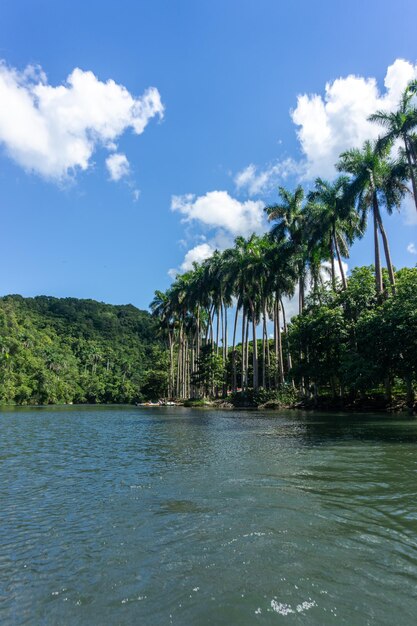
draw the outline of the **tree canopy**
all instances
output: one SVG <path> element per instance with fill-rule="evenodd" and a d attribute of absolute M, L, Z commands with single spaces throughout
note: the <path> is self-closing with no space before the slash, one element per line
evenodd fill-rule
<path fill-rule="evenodd" d="M 141 399 L 143 391 L 155 375 L 162 352 L 159 340 L 156 336 L 156 324 L 148 312 L 141 311 L 131 305 L 115 306 L 94 301 L 71 298 L 61 299 L 43 296 L 31 298 L 13 295 L 0 298 L 0 402 L 4 404 L 34 404 L 96 402 L 133 402 Z"/>

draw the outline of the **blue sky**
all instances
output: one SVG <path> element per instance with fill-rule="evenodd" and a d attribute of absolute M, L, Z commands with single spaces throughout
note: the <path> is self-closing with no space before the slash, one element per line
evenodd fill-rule
<path fill-rule="evenodd" d="M 171 281 L 168 270 L 184 268 L 192 258 L 202 258 L 215 247 L 229 245 L 235 235 L 263 229 L 262 206 L 274 201 L 278 184 L 293 186 L 301 178 L 307 187 L 316 174 L 331 177 L 336 152 L 362 139 L 368 131 L 366 115 L 374 105 L 392 106 L 405 79 L 416 74 L 417 52 L 415 32 L 417 5 L 413 0 L 347 2 L 295 0 L 280 1 L 212 0 L 66 2 L 5 0 L 0 6 L 0 54 L 4 86 L 0 93 L 0 204 L 2 219 L 0 293 L 88 297 L 113 303 L 131 303 L 146 309 L 156 289 L 165 289 Z M 410 204 L 401 214 L 385 218 L 396 266 L 415 265 L 417 258 L 417 214 Z M 367 236 L 353 247 L 349 266 L 372 262 L 372 244 Z"/>

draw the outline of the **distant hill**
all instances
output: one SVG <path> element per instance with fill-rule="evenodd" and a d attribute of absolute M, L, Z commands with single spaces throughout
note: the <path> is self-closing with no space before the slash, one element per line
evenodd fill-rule
<path fill-rule="evenodd" d="M 156 337 L 157 330 L 155 322 L 149 313 L 138 309 L 132 305 L 111 305 L 89 300 L 41 296 L 33 298 L 24 298 L 18 295 L 10 295 L 0 298 L 0 404 L 34 404 L 99 402 L 128 403 L 138 401 L 148 394 L 149 378 L 155 379 L 155 366 L 164 353 Z"/>

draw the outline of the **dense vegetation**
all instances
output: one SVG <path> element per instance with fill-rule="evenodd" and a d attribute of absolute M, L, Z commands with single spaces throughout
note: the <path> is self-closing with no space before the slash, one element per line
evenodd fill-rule
<path fill-rule="evenodd" d="M 232 248 L 219 252 L 176 279 L 165 293 L 157 291 L 151 306 L 153 316 L 132 306 L 113 306 L 86 300 L 9 296 L 0 298 L 0 404 L 132 402 L 163 397 L 176 400 L 232 397 L 235 403 L 300 400 L 318 407 L 326 403 L 357 406 L 367 400 L 391 406 L 401 399 L 413 409 L 417 376 L 417 269 L 394 269 L 382 213 L 400 209 L 406 195 L 413 196 L 417 208 L 417 81 L 406 87 L 396 112 L 377 111 L 370 119 L 385 129 L 378 141 L 342 153 L 336 166 L 340 174 L 333 182 L 318 178 L 307 192 L 300 185 L 293 191 L 279 187 L 279 201 L 264 209 L 272 227 L 264 236 L 237 237 Z M 373 235 L 374 267 L 355 268 L 347 277 L 342 258 L 348 258 L 351 244 L 364 233 L 370 220 Z M 284 302 L 297 295 L 299 313 L 289 321 Z"/>
<path fill-rule="evenodd" d="M 383 209 L 389 214 L 396 208 L 400 210 L 404 197 L 412 194 L 417 209 L 417 110 L 416 103 L 417 81 L 406 87 L 396 112 L 378 112 L 369 119 L 385 128 L 377 142 L 366 141 L 361 149 L 352 149 L 341 154 L 336 167 L 341 174 L 333 182 L 318 178 L 307 193 L 300 185 L 293 191 L 280 187 L 278 204 L 264 208 L 273 228 L 264 236 L 238 237 L 233 248 L 218 253 L 177 278 L 166 293 L 156 292 L 151 307 L 165 337 L 169 358 L 168 395 L 174 398 L 226 396 L 241 389 L 247 397 L 288 397 L 289 390 L 297 390 L 298 396 L 317 405 L 324 398 L 353 403 L 359 398 L 383 396 L 385 404 L 391 404 L 393 389 L 413 407 L 417 370 L 417 269 L 395 270 L 383 221 Z M 375 261 L 373 268 L 358 268 L 347 278 L 343 263 L 353 242 L 363 234 L 371 220 Z M 298 294 L 298 314 L 288 324 L 283 303 Z M 234 311 L 233 332 L 228 329 L 228 313 Z M 269 339 L 271 324 L 273 328 L 273 341 Z M 382 249 L 387 269 L 382 265 Z M 233 345 L 227 346 L 229 334 Z"/>
<path fill-rule="evenodd" d="M 14 295 L 0 298 L 0 404 L 39 404 L 60 403 L 135 402 L 154 392 L 152 388 L 163 386 L 166 368 L 163 351 L 155 338 L 156 334 L 155 322 L 147 312 L 138 310 L 133 305 L 115 306 L 92 301 L 70 298 L 60 299 L 49 297 L 24 298 Z"/>

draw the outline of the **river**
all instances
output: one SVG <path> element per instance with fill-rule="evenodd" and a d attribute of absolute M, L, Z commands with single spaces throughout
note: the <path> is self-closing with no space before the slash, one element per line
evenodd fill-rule
<path fill-rule="evenodd" d="M 0 410 L 0 622 L 6 625 L 191 626 L 235 626 L 280 624 L 413 625 L 417 620 L 417 422 L 399 417 L 201 410 L 179 408 L 83 407 Z"/>

